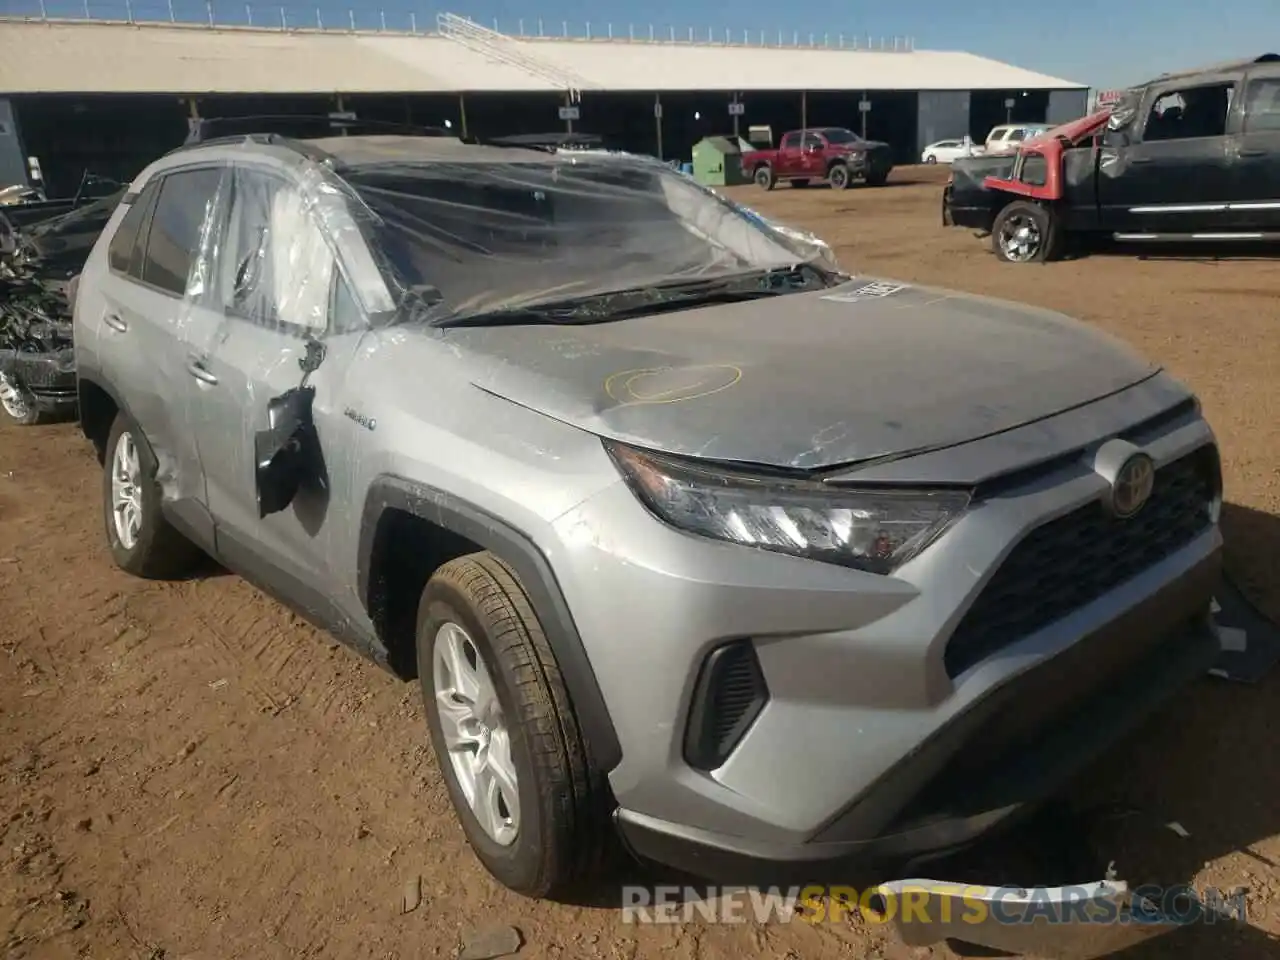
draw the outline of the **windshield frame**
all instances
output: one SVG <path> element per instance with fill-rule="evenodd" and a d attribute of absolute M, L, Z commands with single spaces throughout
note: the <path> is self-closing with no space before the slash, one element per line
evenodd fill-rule
<path fill-rule="evenodd" d="M 697 199 L 696 212 L 705 216 L 723 215 L 716 227 L 745 231 L 745 237 L 762 241 L 761 250 L 782 256 L 768 257 L 762 252 L 750 260 L 734 253 L 741 262 L 704 275 L 656 274 L 637 284 L 637 277 L 619 273 L 615 283 L 592 286 L 584 280 L 583 289 L 566 297 L 565 289 L 534 290 L 517 288 L 491 302 L 450 304 L 440 290 L 426 283 L 411 284 L 386 249 L 386 231 L 400 229 L 378 213 L 379 203 L 370 203 L 370 192 L 376 192 L 380 176 L 391 178 L 435 167 L 462 169 L 474 164 L 456 165 L 447 160 L 423 159 L 359 165 L 339 172 L 362 234 L 388 290 L 397 305 L 396 316 L 387 320 L 424 319 L 433 324 L 483 314 L 511 311 L 571 300 L 591 300 L 632 291 L 638 287 L 657 288 L 694 280 L 720 281 L 760 272 L 788 271 L 807 266 L 831 278 L 844 276 L 826 244 L 817 238 L 773 223 L 657 159 L 605 150 L 554 150 L 555 159 L 532 161 L 522 158 L 474 163 L 476 170 L 525 172 L 542 169 L 593 167 L 608 172 L 610 167 L 650 174 L 654 179 L 654 198 L 671 203 L 671 195 L 662 192 L 666 185 Z M 727 250 L 719 232 L 700 236 L 707 247 Z M 670 213 L 688 229 L 689 220 L 668 206 Z M 448 173 L 434 175 L 440 180 L 450 180 Z M 571 270 L 572 257 L 562 261 Z M 502 271 L 500 261 L 490 269 Z"/>

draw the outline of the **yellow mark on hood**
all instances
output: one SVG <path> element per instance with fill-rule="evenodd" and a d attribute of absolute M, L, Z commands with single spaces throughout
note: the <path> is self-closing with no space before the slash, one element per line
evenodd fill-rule
<path fill-rule="evenodd" d="M 621 371 L 610 375 L 604 382 L 604 389 L 610 398 L 624 405 L 677 403 L 705 397 L 731 388 L 742 378 L 742 370 L 733 364 L 711 364 L 680 367 L 646 368 Z"/>

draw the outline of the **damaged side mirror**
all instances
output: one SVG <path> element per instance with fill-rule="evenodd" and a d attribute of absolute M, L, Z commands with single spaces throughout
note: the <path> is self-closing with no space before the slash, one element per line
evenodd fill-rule
<path fill-rule="evenodd" d="M 323 342 L 310 338 L 298 363 L 303 375 L 300 385 L 267 401 L 267 429 L 254 433 L 255 488 L 260 519 L 286 509 L 295 499 L 304 481 L 317 477 L 324 470 L 315 430 L 312 407 L 315 391 L 308 383 L 309 377 L 322 365 L 326 352 Z"/>
<path fill-rule="evenodd" d="M 292 503 L 308 473 L 310 448 L 313 430 L 312 411 L 314 387 L 297 387 L 268 401 L 267 418 L 269 427 L 255 434 L 255 484 L 260 518 L 282 511 Z"/>

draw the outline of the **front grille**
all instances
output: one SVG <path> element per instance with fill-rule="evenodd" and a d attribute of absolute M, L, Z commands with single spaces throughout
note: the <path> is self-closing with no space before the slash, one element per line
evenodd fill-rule
<path fill-rule="evenodd" d="M 685 742 L 685 759 L 696 769 L 712 770 L 723 764 L 767 702 L 768 692 L 752 643 L 743 639 L 719 647 L 708 656 L 700 672 L 691 707 Z"/>
<path fill-rule="evenodd" d="M 944 661 L 948 675 L 953 678 L 1003 648 L 1047 626 L 1104 595 L 1184 546 L 1210 526 L 1209 505 L 1217 495 L 1219 467 L 1215 448 L 1208 446 L 1158 469 L 1151 498 L 1137 515 L 1124 521 L 1108 515 L 1100 503 L 1091 503 L 1035 529 L 1014 548 L 958 625 L 947 646 Z"/>

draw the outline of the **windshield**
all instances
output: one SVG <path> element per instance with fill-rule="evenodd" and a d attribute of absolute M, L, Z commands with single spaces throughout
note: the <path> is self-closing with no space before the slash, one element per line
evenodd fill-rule
<path fill-rule="evenodd" d="M 849 130 L 840 128 L 825 129 L 823 133 L 827 140 L 831 144 L 848 144 L 861 142 L 861 137 Z"/>
<path fill-rule="evenodd" d="M 560 155 L 533 162 L 424 162 L 368 166 L 343 173 L 344 178 L 373 213 L 374 248 L 400 292 L 425 289 L 441 315 L 458 317 L 687 280 L 706 280 L 794 266 L 814 259 L 817 253 L 661 163 L 607 155 Z"/>

